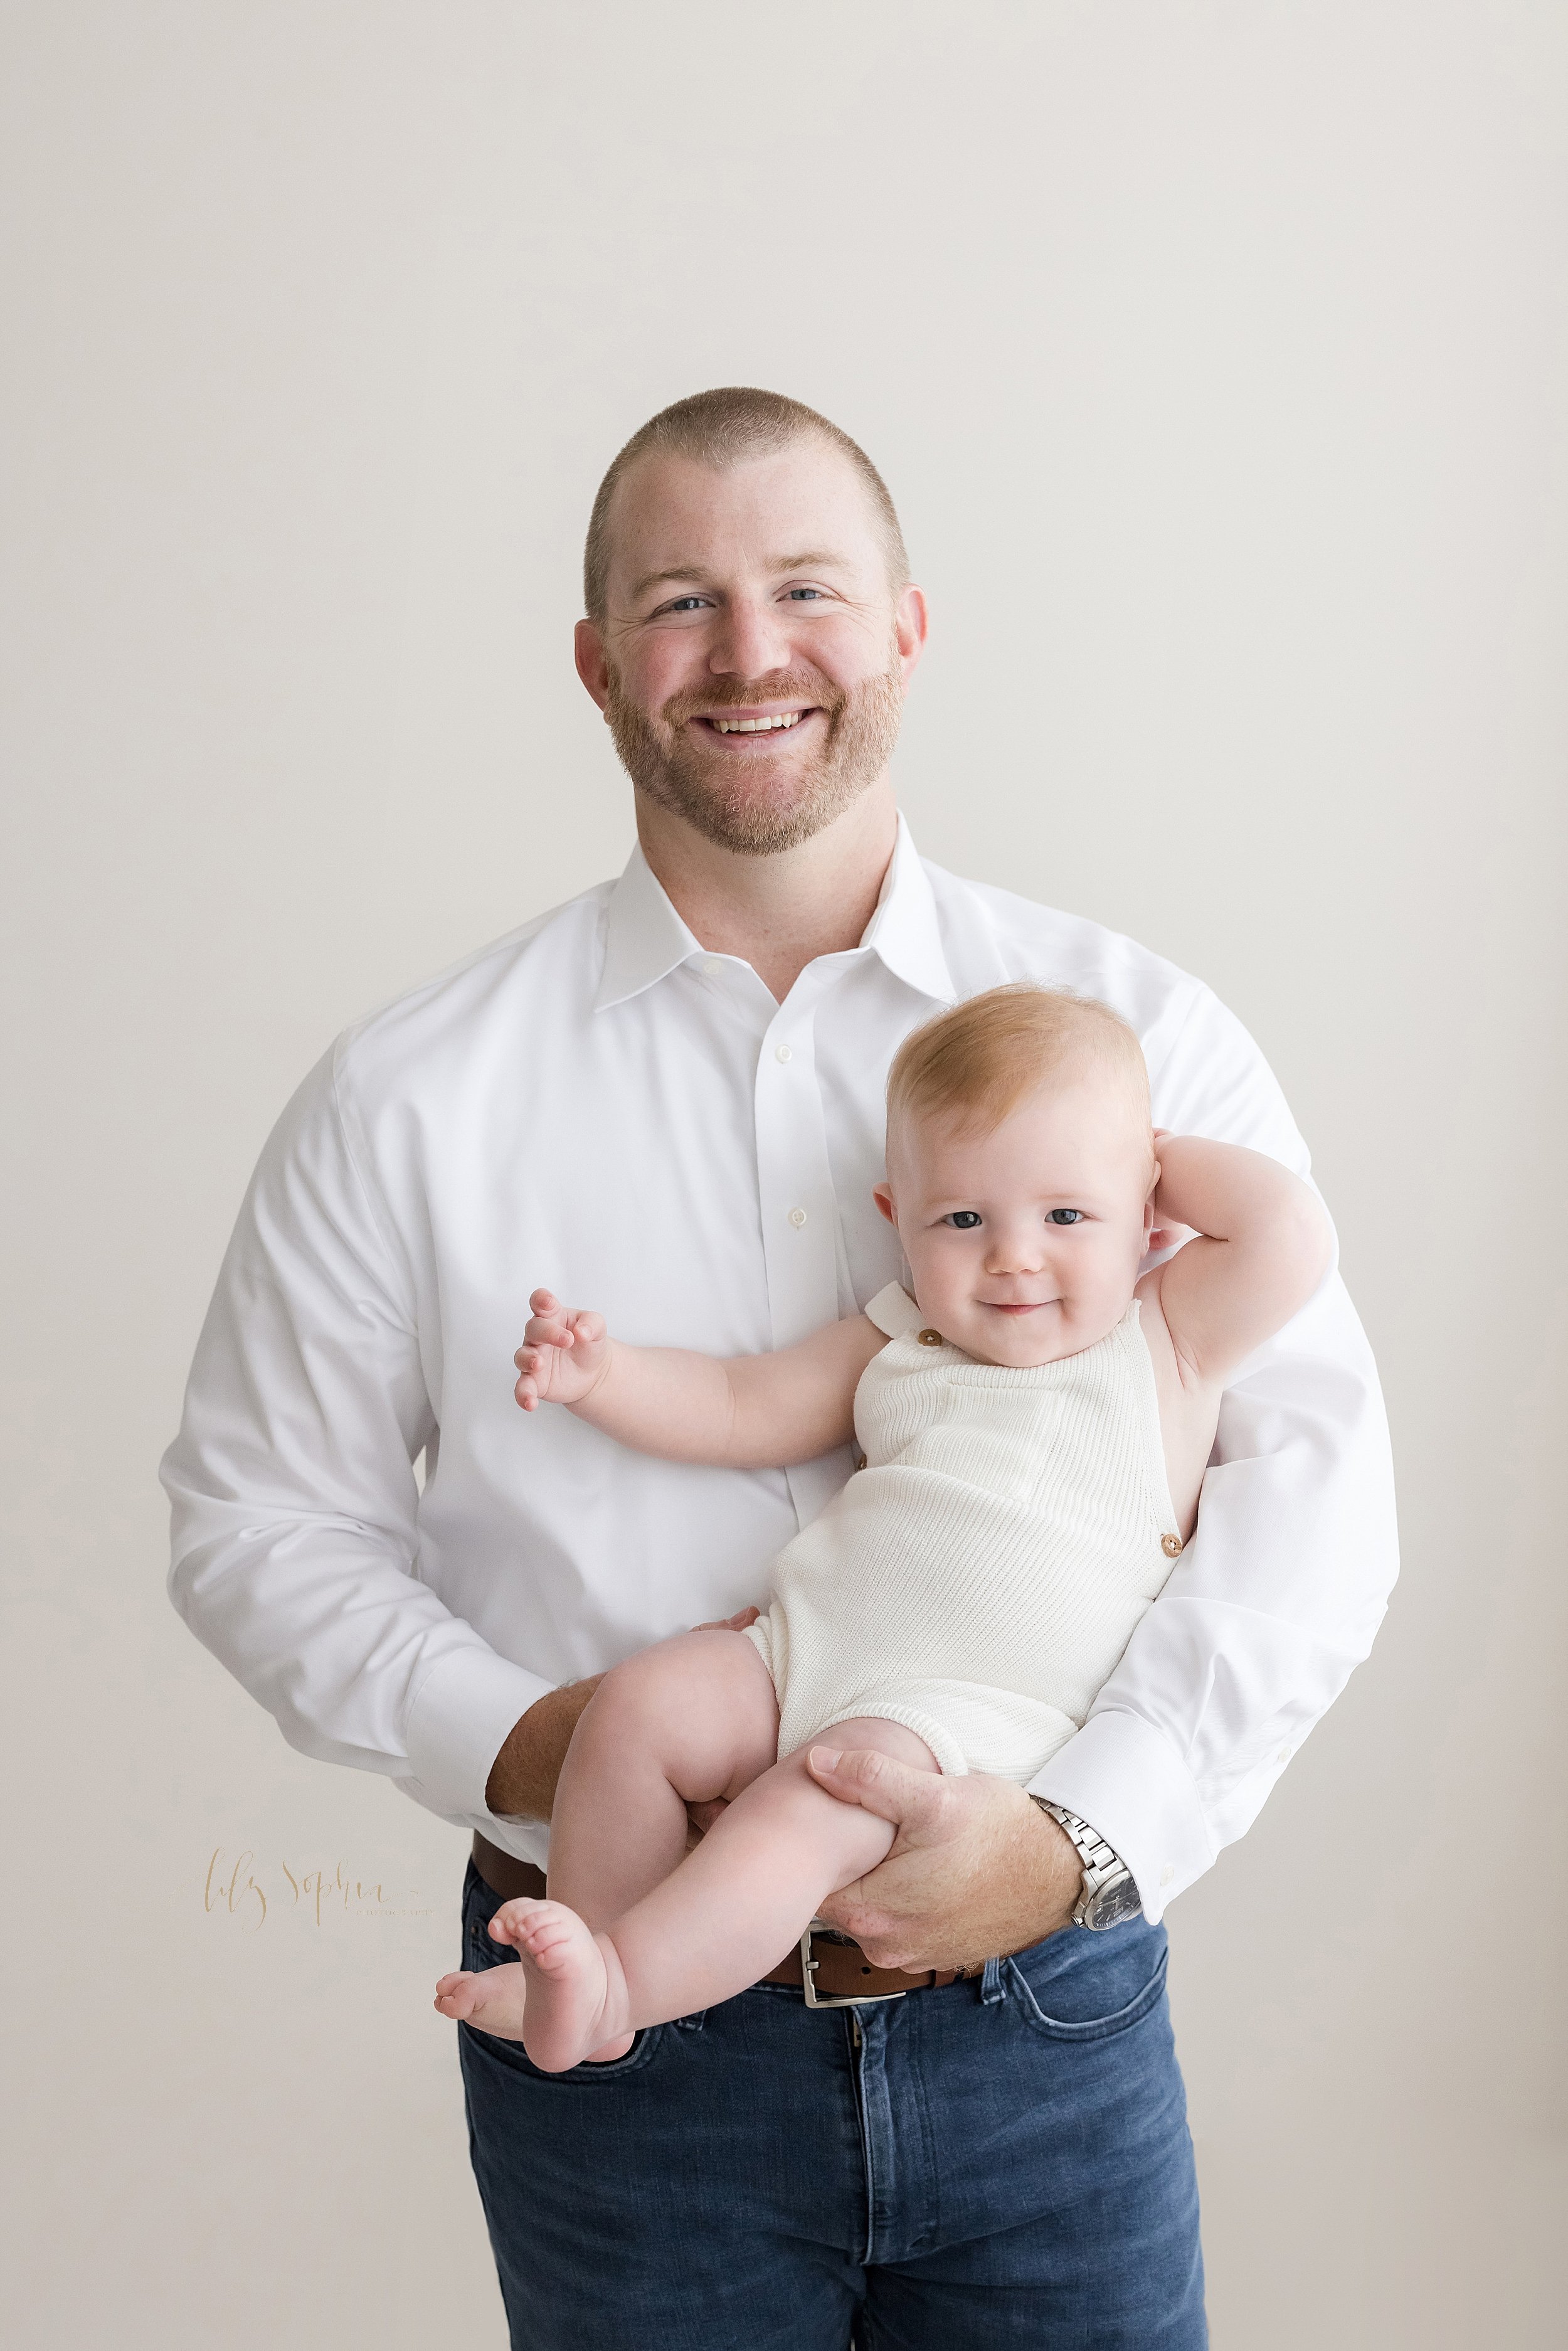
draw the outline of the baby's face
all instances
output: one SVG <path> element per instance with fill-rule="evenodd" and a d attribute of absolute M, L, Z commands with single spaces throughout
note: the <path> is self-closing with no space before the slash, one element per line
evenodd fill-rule
<path fill-rule="evenodd" d="M 889 1183 L 877 1190 L 879 1203 L 895 1224 L 912 1272 L 916 1301 L 928 1323 L 967 1353 L 994 1364 L 1030 1368 L 1084 1350 L 1113 1330 L 1132 1299 L 1151 1221 L 1152 1134 L 1123 1087 L 1091 1071 L 1043 1089 L 988 1134 L 966 1134 L 929 1121 L 908 1121 L 889 1138 Z"/>

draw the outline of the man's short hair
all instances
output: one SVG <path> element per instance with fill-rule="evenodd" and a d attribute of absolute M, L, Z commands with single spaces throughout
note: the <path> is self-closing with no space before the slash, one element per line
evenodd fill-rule
<path fill-rule="evenodd" d="M 1139 1037 L 1118 1013 L 1100 1000 L 1024 981 L 1002 986 L 967 999 L 920 1027 L 905 1039 L 891 1066 L 886 1092 L 890 1130 L 902 1122 L 930 1120 L 967 1132 L 989 1134 L 1053 1076 L 1090 1071 L 1112 1078 L 1145 1115 L 1148 1102 L 1147 1068 Z"/>
<path fill-rule="evenodd" d="M 824 415 L 787 396 L 751 387 L 723 387 L 694 394 L 671 404 L 644 423 L 621 449 L 603 477 L 592 507 L 584 552 L 584 595 L 587 616 L 601 622 L 606 612 L 609 568 L 608 513 L 615 487 L 627 469 L 646 453 L 664 451 L 719 469 L 776 451 L 810 434 L 823 439 L 841 451 L 857 471 L 872 501 L 886 539 L 890 575 L 895 591 L 909 581 L 909 565 L 897 514 L 883 477 L 857 443 Z"/>

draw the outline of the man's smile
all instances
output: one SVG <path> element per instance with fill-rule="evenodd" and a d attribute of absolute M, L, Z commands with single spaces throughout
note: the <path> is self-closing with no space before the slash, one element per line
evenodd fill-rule
<path fill-rule="evenodd" d="M 692 722 L 706 733 L 737 743 L 799 727 L 802 723 L 821 714 L 815 706 L 794 706 L 787 709 L 728 708 L 695 714 Z"/>

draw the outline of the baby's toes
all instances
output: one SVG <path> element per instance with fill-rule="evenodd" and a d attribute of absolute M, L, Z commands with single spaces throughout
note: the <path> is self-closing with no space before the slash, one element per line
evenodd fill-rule
<path fill-rule="evenodd" d="M 477 1977 L 464 1971 L 455 1971 L 440 1978 L 436 1988 L 434 2004 L 439 2011 L 450 2017 L 463 2019 L 472 2013 L 475 2003 Z"/>
<path fill-rule="evenodd" d="M 489 1924 L 488 1931 L 492 1938 L 507 1944 L 516 1944 L 533 1914 L 542 1907 L 536 1897 L 518 1897 L 506 1903 L 496 1912 Z"/>
<path fill-rule="evenodd" d="M 532 1918 L 519 1928 L 517 1938 L 518 1949 L 546 1972 L 555 1972 L 570 1967 L 575 1952 L 585 1938 L 585 1930 L 578 1916 L 561 1906 L 543 1904 Z"/>

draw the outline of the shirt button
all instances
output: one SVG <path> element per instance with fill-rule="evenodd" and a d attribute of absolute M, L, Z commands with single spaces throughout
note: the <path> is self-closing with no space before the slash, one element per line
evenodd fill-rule
<path fill-rule="evenodd" d="M 1162 1550 L 1167 1557 L 1174 1559 L 1181 1554 L 1183 1548 L 1182 1539 L 1176 1533 L 1167 1533 L 1162 1537 Z"/>
<path fill-rule="evenodd" d="M 791 1049 L 788 1043 L 781 1042 L 775 1048 L 775 1060 L 780 1063 L 788 1063 L 792 1058 Z"/>
<path fill-rule="evenodd" d="M 918 1343 L 924 1346 L 932 1347 L 941 1346 L 944 1343 L 942 1333 L 934 1328 L 925 1328 L 917 1333 Z"/>
<path fill-rule="evenodd" d="M 721 958 L 712 955 L 703 957 L 700 969 L 707 976 L 716 977 L 719 975 L 723 967 Z"/>
<path fill-rule="evenodd" d="M 1176 1873 L 1174 1865 L 1168 1863 L 1161 1870 L 1159 1882 L 1162 1886 L 1166 1886 L 1173 1882 Z"/>
<path fill-rule="evenodd" d="M 807 1210 L 802 1207 L 794 1207 L 788 1213 L 788 1221 L 797 1229 L 804 1226 L 807 1221 Z"/>

